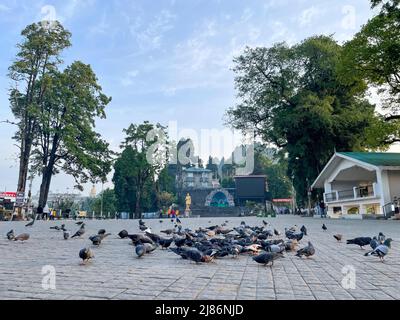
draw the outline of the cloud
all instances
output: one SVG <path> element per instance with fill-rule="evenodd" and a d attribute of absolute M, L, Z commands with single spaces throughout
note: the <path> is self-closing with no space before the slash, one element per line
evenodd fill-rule
<path fill-rule="evenodd" d="M 9 7 L 3 4 L 0 4 L 0 12 L 6 12 L 11 10 Z"/>
<path fill-rule="evenodd" d="M 129 71 L 121 80 L 121 85 L 125 87 L 131 86 L 134 82 L 134 78 L 136 78 L 138 76 L 139 72 L 138 70 L 131 70 L 133 71 Z"/>
<path fill-rule="evenodd" d="M 173 22 L 177 17 L 168 10 L 162 10 L 144 29 L 140 30 L 142 25 L 141 18 L 136 19 L 130 27 L 130 31 L 135 37 L 138 45 L 141 50 L 145 51 L 157 49 L 161 46 L 162 39 L 165 33 L 173 29 Z"/>

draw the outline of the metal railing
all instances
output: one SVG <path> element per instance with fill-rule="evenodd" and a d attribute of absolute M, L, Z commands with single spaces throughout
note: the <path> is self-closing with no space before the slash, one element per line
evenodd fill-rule
<path fill-rule="evenodd" d="M 373 197 L 377 195 L 377 192 L 376 183 L 372 184 L 370 184 L 366 186 L 360 187 L 355 187 L 352 189 L 345 190 L 335 191 L 329 193 L 325 193 L 325 202 L 332 202 L 342 200 L 353 200 L 360 199 L 368 197 Z"/>

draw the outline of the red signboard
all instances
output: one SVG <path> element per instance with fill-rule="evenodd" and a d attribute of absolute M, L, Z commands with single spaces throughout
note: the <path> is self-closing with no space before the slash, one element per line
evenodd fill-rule
<path fill-rule="evenodd" d="M 0 198 L 16 198 L 17 194 L 16 192 L 0 192 Z"/>
<path fill-rule="evenodd" d="M 278 203 L 289 203 L 293 201 L 293 199 L 289 198 L 287 199 L 273 199 L 273 202 Z"/>

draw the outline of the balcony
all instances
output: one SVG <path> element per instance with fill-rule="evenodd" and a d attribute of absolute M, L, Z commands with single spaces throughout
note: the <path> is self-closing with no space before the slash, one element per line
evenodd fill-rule
<path fill-rule="evenodd" d="M 375 198 L 379 197 L 378 184 L 374 183 L 369 185 L 361 187 L 353 187 L 352 189 L 336 191 L 324 194 L 324 199 L 326 203 L 329 203 L 341 201 L 351 201 L 358 200 L 362 199 Z"/>

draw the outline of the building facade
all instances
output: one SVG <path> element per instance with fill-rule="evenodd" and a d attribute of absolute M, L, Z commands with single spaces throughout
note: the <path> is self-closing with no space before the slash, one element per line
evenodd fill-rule
<path fill-rule="evenodd" d="M 333 218 L 348 218 L 359 219 L 372 215 L 383 215 L 392 211 L 394 201 L 400 197 L 400 153 L 371 153 L 350 152 L 346 153 L 335 153 L 311 187 L 314 189 L 324 189 L 324 200 L 328 208 L 328 215 Z"/>
<path fill-rule="evenodd" d="M 193 167 L 194 168 L 183 168 L 182 173 L 182 186 L 184 190 L 193 189 L 208 189 L 213 188 L 213 174 L 211 170 L 201 168 L 197 168 Z"/>

